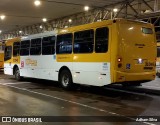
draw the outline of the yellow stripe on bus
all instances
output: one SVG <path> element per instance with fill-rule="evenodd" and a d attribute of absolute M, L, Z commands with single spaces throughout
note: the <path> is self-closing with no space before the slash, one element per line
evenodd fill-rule
<path fill-rule="evenodd" d="M 85 54 L 57 54 L 56 58 L 57 62 L 109 62 L 110 60 L 109 52 L 105 53 L 99 53 Z M 105 57 L 107 58 L 104 58 Z"/>

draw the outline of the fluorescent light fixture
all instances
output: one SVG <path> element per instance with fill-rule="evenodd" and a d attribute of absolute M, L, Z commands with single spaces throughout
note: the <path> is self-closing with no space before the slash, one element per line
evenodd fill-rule
<path fill-rule="evenodd" d="M 5 15 L 1 15 L 0 18 L 2 20 L 4 20 L 6 16 Z"/>
<path fill-rule="evenodd" d="M 40 29 L 44 28 L 42 27 L 44 26 L 40 25 Z"/>
<path fill-rule="evenodd" d="M 35 0 L 34 4 L 36 5 L 34 6 L 40 6 L 41 5 L 41 1 L 39 0 Z"/>
<path fill-rule="evenodd" d="M 89 6 L 85 6 L 84 9 L 86 11 L 90 10 L 89 9 Z"/>
<path fill-rule="evenodd" d="M 22 32 L 23 31 L 19 31 L 20 35 Z"/>
<path fill-rule="evenodd" d="M 72 21 L 72 19 L 71 19 L 68 20 L 70 24 Z"/>
<path fill-rule="evenodd" d="M 118 12 L 118 10 L 119 9 L 115 8 L 114 7 L 113 12 Z"/>
<path fill-rule="evenodd" d="M 47 18 L 43 18 L 42 20 L 43 22 L 47 22 Z"/>

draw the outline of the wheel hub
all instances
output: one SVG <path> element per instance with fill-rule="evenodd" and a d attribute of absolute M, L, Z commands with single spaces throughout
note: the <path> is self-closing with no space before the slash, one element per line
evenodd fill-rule
<path fill-rule="evenodd" d="M 66 75 L 65 74 L 62 78 L 62 82 L 64 86 L 67 86 L 69 83 L 69 77 Z"/>

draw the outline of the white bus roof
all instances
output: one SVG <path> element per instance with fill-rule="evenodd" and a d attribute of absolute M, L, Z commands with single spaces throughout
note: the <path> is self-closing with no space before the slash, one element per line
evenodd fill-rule
<path fill-rule="evenodd" d="M 36 34 L 26 36 L 22 36 L 21 39 L 22 41 L 27 40 L 38 38 L 40 38 L 50 36 L 55 36 L 57 33 L 57 31 L 47 31 L 47 32 Z"/>

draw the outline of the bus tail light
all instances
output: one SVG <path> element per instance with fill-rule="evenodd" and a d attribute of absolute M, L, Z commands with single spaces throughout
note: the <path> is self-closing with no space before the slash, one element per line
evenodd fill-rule
<path fill-rule="evenodd" d="M 118 68 L 121 68 L 122 66 L 122 58 L 119 58 L 117 59 L 118 63 Z"/>

